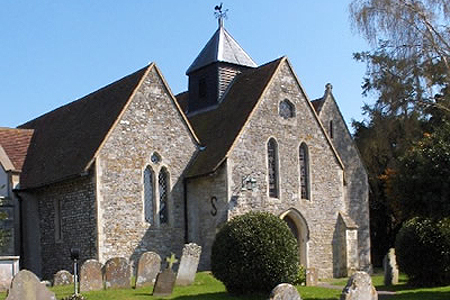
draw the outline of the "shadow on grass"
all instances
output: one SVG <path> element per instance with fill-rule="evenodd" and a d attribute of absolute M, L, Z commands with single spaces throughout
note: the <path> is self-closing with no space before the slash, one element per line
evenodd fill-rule
<path fill-rule="evenodd" d="M 410 291 L 412 292 L 407 292 L 399 294 L 394 295 L 391 299 L 394 300 L 417 300 L 421 299 L 432 300 L 446 300 L 450 299 L 450 291 Z"/>

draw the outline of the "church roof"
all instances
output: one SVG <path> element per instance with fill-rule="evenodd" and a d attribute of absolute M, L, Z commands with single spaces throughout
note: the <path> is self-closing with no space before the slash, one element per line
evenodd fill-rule
<path fill-rule="evenodd" d="M 78 176 L 83 174 L 108 132 L 115 122 L 128 100 L 146 72 L 150 65 L 107 86 L 80 99 L 61 107 L 24 124 L 20 128 L 34 129 L 34 133 L 20 180 L 22 189 L 33 188 Z"/>
<path fill-rule="evenodd" d="M 237 76 L 221 103 L 216 109 L 188 117 L 201 142 L 206 148 L 200 153 L 188 172 L 189 177 L 207 174 L 216 170 L 225 159 L 229 150 L 242 129 L 273 75 L 284 58 L 281 58 L 257 68 L 245 71 Z"/>
<path fill-rule="evenodd" d="M 21 170 L 27 155 L 27 151 L 33 134 L 33 130 L 18 129 L 12 128 L 0 128 L 0 147 L 6 155 L 9 161 L 13 165 L 9 167 L 14 169 L 11 170 L 19 171 Z"/>
<path fill-rule="evenodd" d="M 218 62 L 222 62 L 245 66 L 252 67 L 257 67 L 257 64 L 252 59 L 222 25 L 217 30 L 185 73 L 187 74 L 213 63 Z"/>

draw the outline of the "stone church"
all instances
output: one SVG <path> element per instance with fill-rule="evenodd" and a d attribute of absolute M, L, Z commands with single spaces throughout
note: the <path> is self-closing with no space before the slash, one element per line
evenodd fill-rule
<path fill-rule="evenodd" d="M 163 257 L 173 252 L 179 256 L 185 242 L 195 242 L 203 247 L 200 269 L 209 269 L 211 247 L 218 228 L 229 219 L 249 211 L 268 211 L 285 220 L 298 241 L 300 262 L 307 268 L 314 268 L 320 278 L 344 276 L 355 270 L 370 268 L 369 214 L 367 174 L 328 83 L 322 98 L 312 101 L 307 96 L 288 59 L 283 57 L 258 66 L 219 21 L 219 27 L 186 72 L 189 80 L 187 91 L 174 96 L 157 66 L 153 63 L 80 99 L 52 111 L 22 125 L 15 131 L 28 133 L 30 137 L 19 180 L 13 194 L 18 198 L 21 221 L 18 236 L 22 266 L 45 278 L 59 270 L 71 268 L 69 248 L 80 247 L 82 260 L 95 258 L 104 263 L 110 257 L 123 256 L 135 262 L 142 253 L 149 250 L 157 252 Z"/>

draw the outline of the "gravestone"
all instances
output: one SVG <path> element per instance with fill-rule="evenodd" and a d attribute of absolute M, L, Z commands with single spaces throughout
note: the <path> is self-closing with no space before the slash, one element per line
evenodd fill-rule
<path fill-rule="evenodd" d="M 186 244 L 183 248 L 182 255 L 179 266 L 177 275 L 176 284 L 182 286 L 186 286 L 192 284 L 194 281 L 198 266 L 201 253 L 201 247 L 194 243 Z"/>
<path fill-rule="evenodd" d="M 269 300 L 301 300 L 301 298 L 297 290 L 293 285 L 286 283 L 282 283 L 278 285 L 271 291 Z"/>
<path fill-rule="evenodd" d="M 73 284 L 73 275 L 69 272 L 65 270 L 59 270 L 54 276 L 53 286 L 68 285 Z"/>
<path fill-rule="evenodd" d="M 152 295 L 157 296 L 166 296 L 170 295 L 173 291 L 174 286 L 175 284 L 176 276 L 174 272 L 172 271 L 172 267 L 174 263 L 178 262 L 175 257 L 173 253 L 170 258 L 166 258 L 166 260 L 169 264 L 167 268 L 157 276 Z"/>
<path fill-rule="evenodd" d="M 155 284 L 156 277 L 160 271 L 161 267 L 161 258 L 157 253 L 149 251 L 142 254 L 139 260 L 137 269 L 136 280 L 136 288 L 144 287 Z"/>
<path fill-rule="evenodd" d="M 349 279 L 345 287 L 342 292 L 340 300 L 378 300 L 378 295 L 376 290 L 372 284 L 371 276 L 365 272 L 359 272 L 354 273 Z"/>
<path fill-rule="evenodd" d="M 394 248 L 390 248 L 388 253 L 386 255 L 383 260 L 384 276 L 384 285 L 388 286 L 390 285 L 394 285 L 398 284 L 399 276 L 399 270 L 397 265 L 396 258 L 395 250 Z"/>
<path fill-rule="evenodd" d="M 108 260 L 105 264 L 104 268 L 104 272 L 105 287 L 106 289 L 113 288 L 130 288 L 131 274 L 130 267 L 127 259 L 122 257 L 116 257 Z"/>
<path fill-rule="evenodd" d="M 318 280 L 318 275 L 315 268 L 307 268 L 306 271 L 306 285 L 309 286 L 317 286 Z"/>
<path fill-rule="evenodd" d="M 103 284 L 102 265 L 98 261 L 94 259 L 86 260 L 81 267 L 80 272 L 80 292 L 94 291 L 103 289 Z"/>
<path fill-rule="evenodd" d="M 31 272 L 27 270 L 19 271 L 12 281 L 10 290 L 6 300 L 56 300 L 56 297 L 54 293 L 48 290 L 46 286 L 42 284 L 36 275 Z"/>

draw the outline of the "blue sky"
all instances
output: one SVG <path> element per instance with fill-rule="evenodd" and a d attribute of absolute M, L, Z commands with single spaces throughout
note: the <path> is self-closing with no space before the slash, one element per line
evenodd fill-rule
<path fill-rule="evenodd" d="M 69 0 L 3 0 L 0 11 L 0 127 L 14 127 L 79 98 L 135 71 L 151 62 L 156 62 L 169 84 L 174 95 L 187 89 L 186 70 L 218 27 L 213 14 L 215 5 L 220 1 L 200 0 L 125 0 Z M 225 27 L 258 64 L 263 64 L 284 55 L 287 55 L 311 100 L 323 96 L 325 83 L 333 83 L 333 92 L 348 124 L 353 119 L 361 119 L 361 105 L 370 100 L 361 96 L 361 84 L 365 69 L 364 65 L 353 60 L 352 53 L 368 49 L 367 43 L 351 31 L 348 15 L 348 1 L 324 0 L 305 1 L 293 0 L 261 0 L 255 1 L 229 0 L 224 2 L 224 7 L 229 9 Z"/>

